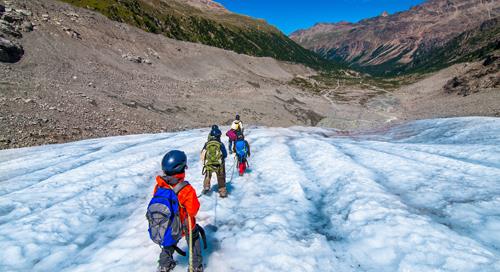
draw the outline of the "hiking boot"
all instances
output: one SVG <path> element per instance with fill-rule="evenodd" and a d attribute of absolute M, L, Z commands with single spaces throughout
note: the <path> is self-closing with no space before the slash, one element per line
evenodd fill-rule
<path fill-rule="evenodd" d="M 202 194 L 206 194 L 205 195 L 209 193 L 210 192 L 210 188 L 205 188 L 202 190 Z"/>
<path fill-rule="evenodd" d="M 202 272 L 204 271 L 203 266 L 199 266 L 201 267 L 193 268 L 194 269 L 191 271 L 195 272 Z M 188 266 L 188 270 L 186 271 L 191 272 L 190 268 Z"/>
<path fill-rule="evenodd" d="M 219 188 L 219 193 L 221 198 L 223 198 L 227 197 L 228 194 L 226 188 L 221 188 L 220 190 Z"/>
<path fill-rule="evenodd" d="M 169 272 L 173 271 L 176 266 L 176 263 L 174 262 L 173 261 L 170 265 L 166 266 L 159 266 L 157 270 L 157 272 Z"/>

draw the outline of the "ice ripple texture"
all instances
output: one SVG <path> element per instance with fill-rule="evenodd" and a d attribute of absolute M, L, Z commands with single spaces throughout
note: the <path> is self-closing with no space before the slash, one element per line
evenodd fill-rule
<path fill-rule="evenodd" d="M 473 117 L 417 121 L 375 133 L 343 136 L 332 130 L 313 128 L 252 128 L 247 132 L 253 151 L 249 173 L 242 177 L 236 177 L 232 170 L 233 160 L 227 160 L 229 199 L 218 199 L 215 193 L 200 198 L 202 205 L 198 220 L 207 230 L 209 247 L 204 253 L 207 271 L 500 271 L 500 136 L 500 119 Z M 160 173 L 160 159 L 170 149 L 183 149 L 189 156 L 188 179 L 199 192 L 203 188 L 199 153 L 208 131 L 194 130 L 186 132 L 104 138 L 64 144 L 0 151 L 0 271 L 155 271 L 159 250 L 148 238 L 145 210 L 154 186 L 154 176 Z M 186 271 L 187 259 L 176 257 L 178 261 L 177 271 Z M 180 247 L 187 248 L 183 240 Z"/>

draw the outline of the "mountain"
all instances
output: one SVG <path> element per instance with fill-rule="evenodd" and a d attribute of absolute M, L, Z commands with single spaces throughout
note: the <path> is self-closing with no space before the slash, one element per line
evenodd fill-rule
<path fill-rule="evenodd" d="M 206 271 L 231 272 L 269 271 L 278 272 L 301 271 L 434 271 L 453 272 L 498 271 L 500 260 L 498 245 L 500 178 L 500 118 L 456 118 L 419 121 L 395 127 L 378 134 L 340 135 L 334 130 L 315 128 L 248 128 L 246 138 L 251 146 L 250 171 L 240 178 L 233 170 L 235 165 L 232 158 L 226 162 L 229 197 L 221 200 L 216 193 L 200 196 L 201 207 L 196 220 L 207 231 L 208 249 L 203 252 Z M 202 166 L 199 156 L 209 130 L 191 130 L 182 132 L 114 137 L 88 140 L 63 144 L 0 151 L 0 223 L 1 271 L 152 271 L 156 269 L 160 248 L 149 240 L 145 209 L 154 188 L 154 176 L 160 173 L 160 162 L 163 155 L 171 149 L 182 149 L 188 156 L 187 178 L 199 194 L 203 186 Z M 187 257 L 175 255 L 178 266 L 175 271 L 187 271 Z M 187 246 L 183 239 L 178 246 L 185 251 Z"/>
<path fill-rule="evenodd" d="M 7 12 L 0 17 L 18 17 L 22 20 L 8 28 L 17 29 L 18 24 L 35 26 L 28 32 L 21 28 L 16 37 L 7 37 L 23 48 L 24 56 L 15 63 L 0 62 L 0 149 L 63 142 L 88 138 L 178 130 L 229 123 L 236 113 L 240 113 L 244 122 L 271 126 L 316 125 L 330 110 L 330 103 L 322 98 L 296 88 L 287 83 L 297 76 L 306 77 L 316 72 L 302 65 L 279 61 L 268 57 L 255 57 L 197 43 L 186 42 L 147 32 L 127 24 L 113 21 L 97 12 L 53 0 L 28 1 L 12 0 L 6 7 Z"/>
<path fill-rule="evenodd" d="M 104 0 L 100 1 L 86 0 L 61 0 L 68 3 L 97 11 L 113 20 L 130 24 L 147 31 L 183 41 L 195 42 L 230 50 L 247 55 L 272 57 L 279 60 L 301 63 L 316 67 L 321 67 L 329 63 L 314 53 L 301 47 L 277 29 L 263 21 L 232 13 L 225 9 L 222 5 L 210 0 Z"/>
<path fill-rule="evenodd" d="M 376 75 L 392 75 L 404 72 L 436 70 L 454 63 L 462 58 L 466 59 L 479 53 L 480 57 L 500 46 L 499 24 L 500 8 L 500 1 L 492 0 L 430 0 L 407 11 L 389 15 L 385 13 L 380 16 L 360 21 L 356 23 L 341 22 L 335 24 L 323 23 L 317 24 L 310 29 L 297 31 L 289 35 L 292 39 L 307 48 L 329 59 L 342 61 L 354 67 Z M 471 41 L 470 36 L 475 36 Z"/>
<path fill-rule="evenodd" d="M 487 58 L 491 53 L 500 52 L 500 17 L 485 21 L 475 28 L 466 31 L 453 38 L 442 46 L 429 51 L 417 51 L 414 56 L 412 66 L 408 66 L 406 70 L 421 72 L 443 68 L 455 63 L 470 61 L 481 60 Z"/>
<path fill-rule="evenodd" d="M 189 5 L 205 11 L 228 13 L 228 10 L 222 5 L 221 4 L 211 0 L 178 0 L 176 1 L 183 2 L 184 2 Z"/>
<path fill-rule="evenodd" d="M 488 54 L 487 61 L 453 65 L 435 75 L 415 82 L 410 78 L 376 78 L 346 70 L 319 73 L 303 65 L 280 61 L 267 57 L 255 57 L 197 43 L 186 42 L 147 32 L 130 24 L 114 21 L 95 11 L 54 0 L 10 0 L 0 10 L 0 149 L 64 142 L 98 137 L 180 130 L 230 123 L 235 113 L 241 113 L 245 123 L 270 126 L 287 126 L 300 125 L 333 127 L 343 130 L 365 130 L 407 120 L 441 117 L 479 115 L 500 116 L 498 82 L 499 54 Z M 458 35 L 454 40 L 459 44 L 471 44 L 490 39 L 488 35 Z M 217 14 L 228 13 L 219 6 L 204 2 L 203 8 Z M 481 53 L 480 47 L 466 46 L 471 57 Z M 481 24 L 479 29 L 487 30 L 496 24 Z M 447 57 L 449 52 L 445 50 L 441 54 Z"/>

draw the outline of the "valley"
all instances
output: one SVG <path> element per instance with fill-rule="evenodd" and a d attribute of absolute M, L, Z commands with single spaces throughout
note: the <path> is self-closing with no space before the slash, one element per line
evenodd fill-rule
<path fill-rule="evenodd" d="M 219 272 L 246 271 L 354 271 L 500 271 L 500 211 L 500 13 L 498 0 L 428 0 L 407 10 L 354 22 L 323 23 L 287 36 L 281 30 L 303 27 L 281 10 L 287 27 L 233 12 L 232 4 L 207 0 L 0 0 L 0 271 L 215 271 Z M 244 1 L 231 2 L 267 11 L 286 7 L 280 2 Z M 323 12 L 311 1 L 293 11 L 303 17 L 302 8 L 313 8 L 314 21 Z M 351 1 L 343 1 L 342 15 L 362 13 L 350 8 Z M 373 1 L 359 0 L 367 10 Z M 230 137 L 234 148 L 226 149 Z"/>
<path fill-rule="evenodd" d="M 385 128 L 405 121 L 428 118 L 481 115 L 488 116 L 500 116 L 499 67 L 499 50 L 486 50 L 483 57 L 479 57 L 438 70 L 387 77 L 375 76 L 333 62 L 321 69 L 317 68 L 318 63 L 312 64 L 290 55 L 288 59 L 269 52 L 240 51 L 236 48 L 218 48 L 216 44 L 202 41 L 207 34 L 199 31 L 195 39 L 178 40 L 181 36 L 171 36 L 166 32 L 156 33 L 144 28 L 140 20 L 133 22 L 111 16 L 105 12 L 117 8 L 129 7 L 122 2 L 117 6 L 110 1 L 104 6 L 83 8 L 75 1 L 40 0 L 36 2 L 24 0 L 0 1 L 5 8 L 1 18 L 3 37 L 19 48 L 12 62 L 0 62 L 0 145 L 1 149 L 67 142 L 83 139 L 109 136 L 174 131 L 205 127 L 215 124 L 228 125 L 236 113 L 241 114 L 245 123 L 258 126 L 287 127 L 297 125 L 331 127 L 348 133 Z M 189 10 L 196 9 L 197 16 L 212 20 L 222 27 L 225 23 L 221 18 L 230 15 L 228 24 L 234 27 L 236 15 L 211 1 L 188 1 L 189 7 L 182 0 L 166 1 Z M 244 17 L 250 27 L 266 25 L 265 21 Z M 276 29 L 266 26 L 266 33 L 280 33 Z M 306 53 L 310 61 L 316 58 L 314 53 Z M 271 50 L 283 50 L 278 47 L 272 46 Z M 166 25 L 158 23 L 166 30 Z"/>

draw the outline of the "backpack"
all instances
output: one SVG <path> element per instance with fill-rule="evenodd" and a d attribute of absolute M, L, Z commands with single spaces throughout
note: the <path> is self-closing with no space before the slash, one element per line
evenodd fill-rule
<path fill-rule="evenodd" d="M 245 140 L 239 140 L 235 142 L 235 147 L 236 153 L 241 162 L 244 158 L 245 160 L 247 156 L 247 146 Z"/>
<path fill-rule="evenodd" d="M 236 120 L 231 124 L 231 129 L 235 131 L 241 131 L 241 122 Z"/>
<path fill-rule="evenodd" d="M 177 196 L 180 191 L 190 183 L 183 181 L 175 186 L 168 188 L 159 187 L 150 202 L 148 206 L 146 215 L 149 225 L 148 231 L 150 236 L 150 239 L 160 246 L 171 246 L 176 245 L 178 241 L 182 238 L 182 223 L 180 217 L 180 204 Z"/>
<path fill-rule="evenodd" d="M 231 129 L 226 133 L 226 136 L 232 141 L 236 141 L 237 139 L 237 132 L 235 130 Z"/>
<path fill-rule="evenodd" d="M 219 169 L 222 164 L 223 156 L 221 149 L 222 144 L 218 141 L 216 140 L 212 140 L 207 142 L 205 149 L 206 150 L 205 155 L 205 168 L 210 171 L 215 171 Z"/>

